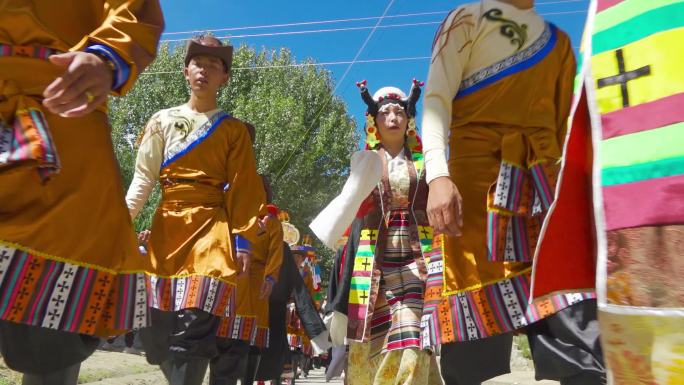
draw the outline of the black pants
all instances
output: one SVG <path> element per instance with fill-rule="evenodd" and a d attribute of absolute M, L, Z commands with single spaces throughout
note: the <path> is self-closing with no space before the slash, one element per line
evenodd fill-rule
<path fill-rule="evenodd" d="M 249 352 L 249 344 L 244 341 L 217 337 L 216 333 L 220 322 L 220 318 L 198 309 L 186 309 L 176 312 L 166 312 L 152 309 L 152 320 L 151 326 L 140 330 L 139 335 L 146 352 L 147 362 L 160 366 L 170 384 L 181 384 L 186 385 L 201 384 L 207 369 L 210 369 L 210 384 L 231 384 L 243 377 L 246 371 L 247 360 L 243 359 Z"/>
<path fill-rule="evenodd" d="M 592 385 L 605 383 L 605 369 L 600 341 L 600 331 L 597 316 L 596 300 L 587 300 L 569 307 L 539 322 L 530 325 L 527 329 L 527 334 L 535 367 L 536 376 L 537 380 L 547 379 L 560 381 L 562 385 Z"/>
<path fill-rule="evenodd" d="M 85 360 L 95 351 L 100 342 L 99 338 L 56 330 L 5 321 L 0 321 L 0 351 L 8 367 L 19 372 L 38 375 L 49 375 L 71 368 Z"/>
<path fill-rule="evenodd" d="M 605 383 L 605 370 L 600 342 L 595 300 L 586 300 L 571 306 L 526 328 L 536 372 L 536 380 L 544 379 L 560 381 L 562 385 L 597 385 Z M 446 344 L 441 346 L 441 371 L 446 385 L 478 385 L 489 379 L 510 372 L 510 359 L 512 344 L 512 332 L 484 339 L 466 342 Z"/>

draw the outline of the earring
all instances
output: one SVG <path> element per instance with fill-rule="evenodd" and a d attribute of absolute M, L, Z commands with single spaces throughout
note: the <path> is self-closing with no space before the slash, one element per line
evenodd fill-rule
<path fill-rule="evenodd" d="M 418 138 L 416 126 L 415 119 L 411 118 L 408 123 L 408 128 L 406 132 L 406 139 L 408 148 L 412 152 L 422 152 L 422 146 L 419 138 Z"/>
<path fill-rule="evenodd" d="M 374 119 L 372 115 L 367 113 L 366 118 L 366 145 L 367 149 L 373 149 L 380 144 L 380 138 L 379 134 L 375 125 Z"/>

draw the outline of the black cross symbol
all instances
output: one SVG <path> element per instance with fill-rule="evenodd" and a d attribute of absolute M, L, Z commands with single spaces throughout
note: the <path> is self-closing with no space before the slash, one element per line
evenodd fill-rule
<path fill-rule="evenodd" d="M 139 285 L 137 290 L 137 294 L 143 294 L 147 291 L 146 286 L 143 285 Z"/>
<path fill-rule="evenodd" d="M 20 304 L 16 303 L 17 304 L 13 305 L 12 309 L 11 309 L 13 314 L 15 314 L 15 315 L 23 310 L 23 308 Z"/>
<path fill-rule="evenodd" d="M 630 105 L 627 85 L 629 81 L 652 74 L 650 65 L 645 66 L 632 71 L 626 71 L 623 53 L 623 49 L 619 49 L 615 52 L 618 65 L 619 74 L 606 78 L 598 79 L 598 88 L 603 88 L 605 87 L 619 84 L 621 88 L 621 92 L 623 104 L 623 107 L 627 107 Z"/>
<path fill-rule="evenodd" d="M 510 313 L 510 314 L 513 320 L 514 319 L 519 319 L 523 314 L 521 313 L 517 310 L 514 311 L 516 312 Z"/>
<path fill-rule="evenodd" d="M 145 305 L 146 303 L 146 301 L 144 300 L 138 300 L 140 301 L 136 302 L 136 305 L 139 307 L 141 307 Z"/>
<path fill-rule="evenodd" d="M 18 294 L 18 298 L 21 300 L 30 293 L 24 288 L 26 287 L 22 287 L 22 288 Z"/>
<path fill-rule="evenodd" d="M 507 288 L 505 292 L 503 294 L 505 297 L 509 298 L 515 293 L 509 288 Z"/>
<path fill-rule="evenodd" d="M 512 246 L 513 245 L 508 244 L 506 247 L 506 254 L 512 254 L 514 250 Z"/>
<path fill-rule="evenodd" d="M 54 321 L 56 318 L 60 316 L 60 314 L 55 308 L 52 312 L 48 313 L 49 318 L 50 316 L 50 321 Z"/>
<path fill-rule="evenodd" d="M 104 312 L 103 316 L 101 317 L 103 318 L 105 322 L 110 321 L 108 320 L 112 318 L 112 317 L 110 313 L 111 312 Z"/>
<path fill-rule="evenodd" d="M 362 295 L 359 297 L 361 298 L 363 303 L 366 303 L 368 298 L 369 298 L 367 294 L 366 295 L 366 291 L 362 291 Z"/>
<path fill-rule="evenodd" d="M 364 258 L 364 262 L 361 264 L 364 268 L 364 271 L 368 271 L 370 266 L 371 266 L 371 264 L 368 260 L 367 257 L 365 260 Z"/>
<path fill-rule="evenodd" d="M 99 313 L 102 309 L 100 305 L 101 304 L 96 303 L 95 304 L 90 306 L 90 309 L 92 309 L 94 313 Z"/>
<path fill-rule="evenodd" d="M 24 280 L 28 283 L 33 283 L 33 282 L 35 279 L 33 273 L 29 271 L 25 277 Z"/>
<path fill-rule="evenodd" d="M 110 278 L 108 276 L 104 276 L 98 280 L 102 285 L 108 285 L 110 282 Z"/>
<path fill-rule="evenodd" d="M 64 275 L 66 278 L 70 278 L 71 276 L 75 274 L 74 270 L 70 268 L 71 269 L 65 270 Z"/>
<path fill-rule="evenodd" d="M 101 289 L 97 292 L 93 294 L 96 296 L 98 301 L 102 299 L 105 295 L 106 297 L 106 293 Z"/>
<path fill-rule="evenodd" d="M 140 323 L 146 316 L 146 313 L 143 311 L 141 311 L 136 314 L 136 317 Z"/>
<path fill-rule="evenodd" d="M 63 296 L 59 295 L 57 297 L 50 300 L 58 306 L 64 303 L 66 301 L 61 297 Z"/>
<path fill-rule="evenodd" d="M 470 324 L 472 325 L 468 326 L 468 330 L 470 333 L 474 333 L 476 329 L 475 326 L 476 325 Z"/>
<path fill-rule="evenodd" d="M 70 287 L 67 283 L 63 282 L 61 284 L 60 282 L 57 286 L 59 289 L 62 294 L 65 290 L 69 290 L 70 288 Z"/>
<path fill-rule="evenodd" d="M 35 270 L 40 264 L 37 260 L 33 259 L 29 264 L 30 271 L 31 270 Z"/>
<path fill-rule="evenodd" d="M 2 250 L 0 253 L 0 261 L 2 261 L 7 260 L 11 258 L 11 255 L 6 251 L 8 250 Z"/>
<path fill-rule="evenodd" d="M 88 327 L 92 327 L 96 322 L 94 318 L 90 318 L 85 321 L 85 322 Z"/>
<path fill-rule="evenodd" d="M 422 227 L 420 232 L 424 239 L 428 239 L 431 238 L 431 234 L 430 233 L 429 228 L 425 227 Z"/>
<path fill-rule="evenodd" d="M 446 307 L 442 307 L 441 311 L 439 312 L 443 315 L 442 316 L 446 318 L 446 317 L 449 313 L 449 311 Z"/>

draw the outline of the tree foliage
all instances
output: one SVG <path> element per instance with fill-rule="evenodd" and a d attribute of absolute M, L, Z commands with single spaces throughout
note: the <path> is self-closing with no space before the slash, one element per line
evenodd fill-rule
<path fill-rule="evenodd" d="M 240 119 L 254 124 L 257 129 L 256 154 L 259 172 L 270 177 L 274 194 L 274 203 L 290 213 L 293 223 L 304 233 L 308 232 L 308 223 L 339 192 L 348 172 L 350 154 L 357 147 L 358 139 L 355 121 L 349 116 L 344 101 L 332 95 L 333 81 L 329 72 L 316 66 L 309 61 L 297 64 L 289 49 L 257 51 L 244 45 L 235 50 L 232 76 L 229 84 L 221 89 L 218 99 L 219 107 Z M 136 141 L 147 121 L 156 111 L 185 103 L 189 97 L 189 89 L 182 74 L 184 47 L 170 47 L 166 45 L 161 47 L 156 60 L 139 78 L 135 86 L 125 97 L 112 99 L 110 103 L 110 116 L 116 153 L 120 162 L 125 185 L 129 184 L 133 176 L 136 153 Z M 136 230 L 149 228 L 160 197 L 157 187 L 136 221 Z M 323 271 L 328 271 L 332 261 L 332 252 L 318 243 L 322 256 Z"/>

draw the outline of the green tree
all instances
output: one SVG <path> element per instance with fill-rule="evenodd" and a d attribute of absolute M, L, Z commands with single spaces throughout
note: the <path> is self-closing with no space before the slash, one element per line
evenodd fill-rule
<path fill-rule="evenodd" d="M 308 61 L 297 63 L 288 49 L 258 51 L 247 46 L 241 46 L 235 51 L 232 76 L 228 85 L 221 90 L 218 100 L 219 107 L 238 118 L 252 123 L 258 128 L 255 149 L 259 172 L 271 177 L 275 204 L 290 213 L 293 222 L 303 234 L 308 232 L 308 223 L 340 191 L 348 172 L 350 155 L 358 145 L 356 123 L 348 113 L 344 102 L 333 94 L 333 81 L 329 72 Z M 184 47 L 163 45 L 155 61 L 140 77 L 135 86 L 125 97 L 112 99 L 110 105 L 110 118 L 116 153 L 120 162 L 125 185 L 129 184 L 133 175 L 137 140 L 148 119 L 158 110 L 182 104 L 189 98 L 189 89 L 181 71 L 185 52 Z M 136 230 L 149 228 L 161 194 L 157 187 L 136 220 Z M 333 252 L 317 244 L 321 257 L 322 271 L 327 272 L 332 264 Z"/>

